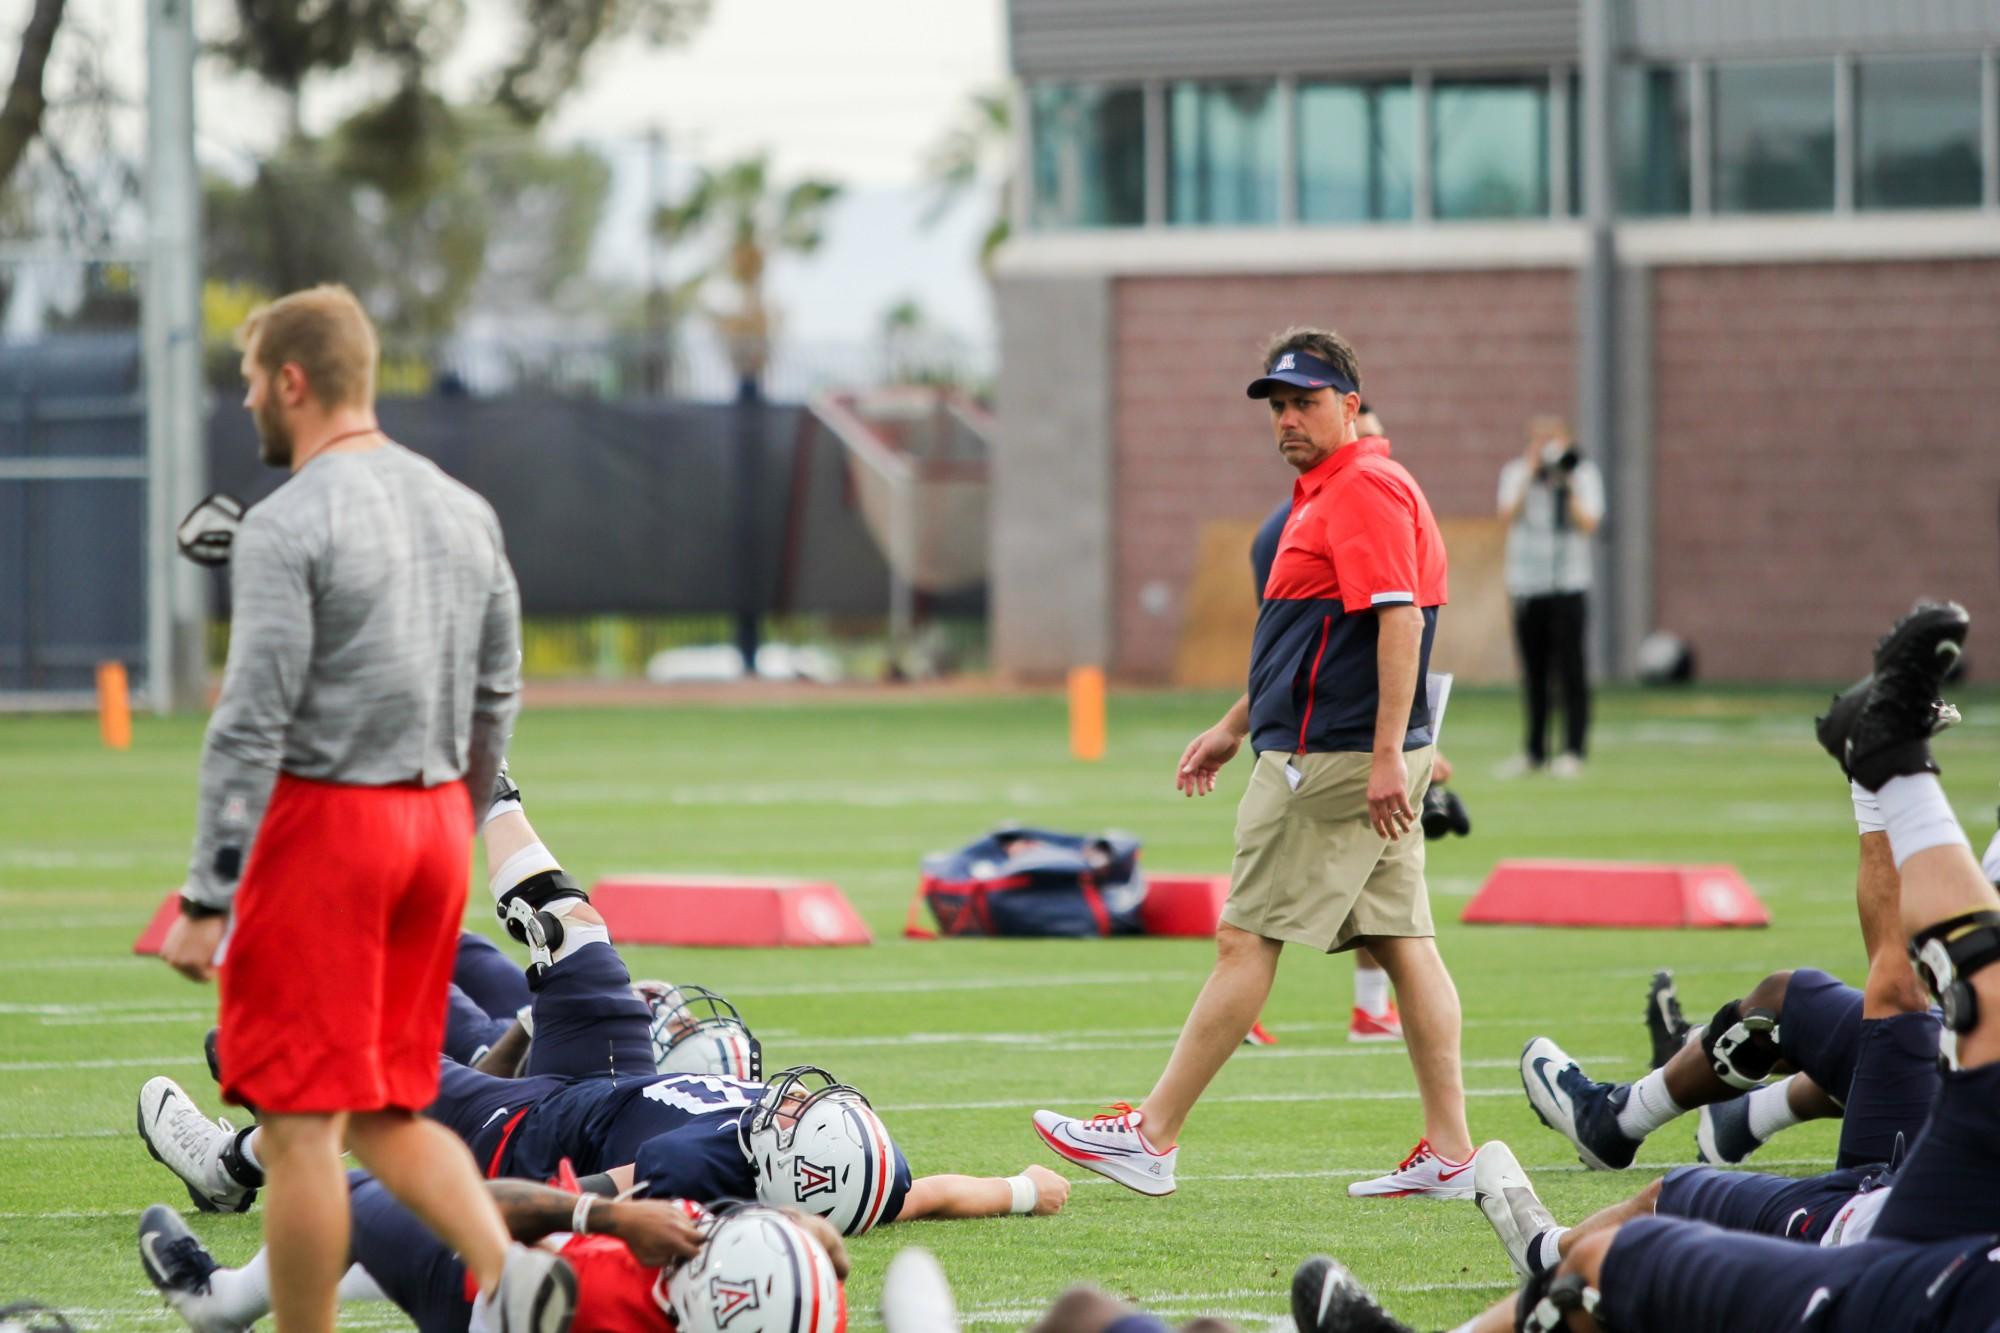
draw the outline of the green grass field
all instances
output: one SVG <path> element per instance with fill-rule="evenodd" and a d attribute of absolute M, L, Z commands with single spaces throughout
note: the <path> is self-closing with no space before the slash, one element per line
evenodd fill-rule
<path fill-rule="evenodd" d="M 1182 746 L 1227 700 L 1161 693 L 1114 698 L 1109 759 L 1091 766 L 1068 759 L 1061 705 L 1051 698 L 911 699 L 527 713 L 512 753 L 537 830 L 580 878 L 633 869 L 814 875 L 839 882 L 879 935 L 875 948 L 834 951 L 628 951 L 634 973 L 702 982 L 732 997 L 764 1039 L 769 1067 L 820 1062 L 870 1094 L 918 1170 L 1008 1174 L 1050 1157 L 1028 1122 L 1038 1105 L 1085 1111 L 1149 1088 L 1210 962 L 1207 942 L 903 942 L 899 931 L 920 858 L 1008 818 L 1082 830 L 1122 826 L 1146 839 L 1145 864 L 1161 872 L 1226 870 L 1241 760 L 1215 797 L 1189 802 L 1172 791 L 1170 770 Z M 1672 965 L 1695 1018 L 1776 967 L 1811 963 L 1860 979 L 1852 900 L 1853 825 L 1842 783 L 1811 742 L 1809 716 L 1823 693 L 1608 694 L 1585 780 L 1498 783 L 1486 776 L 1514 743 L 1512 697 L 1468 692 L 1454 699 L 1447 735 L 1475 832 L 1430 849 L 1430 886 L 1467 1016 L 1464 1050 L 1474 1136 L 1509 1140 L 1559 1217 L 1573 1221 L 1693 1154 L 1692 1118 L 1658 1135 L 1624 1176 L 1587 1175 L 1525 1105 L 1514 1066 L 1525 1038 L 1546 1031 L 1603 1076 L 1643 1069 L 1642 997 L 1651 970 Z M 132 1134 L 134 1097 L 145 1078 L 166 1072 L 219 1111 L 199 1051 L 214 996 L 129 953 L 132 937 L 185 865 L 200 722 L 141 720 L 130 753 L 104 752 L 87 718 L 0 718 L 0 1303 L 30 1296 L 65 1309 L 80 1328 L 173 1329 L 135 1263 L 135 1215 L 148 1202 L 186 1198 Z M 1176 1318 L 1220 1312 L 1256 1330 L 1283 1313 L 1293 1265 L 1314 1250 L 1338 1254 L 1414 1326 L 1452 1325 L 1511 1286 L 1506 1260 L 1471 1204 L 1347 1200 L 1346 1182 L 1391 1168 L 1419 1135 L 1417 1105 L 1401 1048 L 1348 1046 L 1349 963 L 1293 951 L 1265 1016 L 1282 1043 L 1234 1058 L 1188 1125 L 1176 1196 L 1151 1201 L 1065 1167 L 1078 1185 L 1063 1216 L 895 1226 L 857 1241 L 849 1301 L 866 1328 L 888 1258 L 912 1241 L 940 1254 L 972 1327 L 1022 1328 L 1065 1285 L 1085 1278 Z M 1774 912 L 1769 931 L 1648 933 L 1464 928 L 1452 922 L 1496 858 L 1522 855 L 1734 861 Z M 2000 700 L 1975 698 L 1939 752 L 1977 845 L 1992 827 Z M 1804 1174 L 1831 1160 L 1834 1128 L 1813 1124 L 1774 1142 L 1761 1165 Z M 257 1246 L 257 1214 L 194 1222 L 220 1258 L 238 1263 Z M 402 1328 L 390 1306 L 350 1308 L 351 1328 Z"/>

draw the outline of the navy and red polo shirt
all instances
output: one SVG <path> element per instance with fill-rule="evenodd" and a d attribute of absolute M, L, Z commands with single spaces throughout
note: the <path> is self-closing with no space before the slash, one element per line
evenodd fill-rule
<path fill-rule="evenodd" d="M 1266 580 L 1253 644 L 1249 683 L 1251 742 L 1254 751 L 1372 751 L 1377 707 L 1377 608 L 1413 604 L 1422 610 L 1424 625 L 1415 693 L 1404 743 L 1407 751 L 1433 742 L 1424 686 L 1439 608 L 1447 601 L 1447 555 L 1431 508 L 1411 474 L 1391 458 L 1388 439 L 1369 436 L 1338 450 L 1295 481 L 1293 501 Z"/>

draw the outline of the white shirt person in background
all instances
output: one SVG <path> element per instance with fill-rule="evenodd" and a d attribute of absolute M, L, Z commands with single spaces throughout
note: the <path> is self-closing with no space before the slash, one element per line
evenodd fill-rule
<path fill-rule="evenodd" d="M 1546 769 L 1559 778 L 1580 776 L 1586 754 L 1591 702 L 1585 644 L 1588 596 L 1593 580 L 1592 540 L 1604 516 L 1604 486 L 1599 468 L 1583 453 L 1562 418 L 1544 415 L 1530 421 L 1525 453 L 1502 467 L 1498 489 L 1498 514 L 1509 524 L 1505 556 L 1505 579 L 1512 606 L 1524 691 L 1526 730 L 1524 752 L 1502 768 L 1504 777 Z M 1564 723 L 1561 752 L 1550 762 L 1547 737 L 1553 687 L 1559 684 Z"/>

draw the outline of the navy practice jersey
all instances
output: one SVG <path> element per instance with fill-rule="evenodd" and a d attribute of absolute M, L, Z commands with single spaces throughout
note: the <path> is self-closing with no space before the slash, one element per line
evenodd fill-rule
<path fill-rule="evenodd" d="M 754 1106 L 765 1085 L 710 1075 L 667 1074 L 627 1079 L 595 1078 L 568 1082 L 534 1103 L 512 1133 L 501 1156 L 499 1174 L 545 1180 L 554 1177 L 561 1159 L 568 1156 L 579 1175 L 599 1173 L 634 1162 L 645 1143 L 692 1125 L 711 1125 L 726 1131 L 727 1141 L 740 1160 L 742 1153 L 735 1146 L 735 1123 Z"/>

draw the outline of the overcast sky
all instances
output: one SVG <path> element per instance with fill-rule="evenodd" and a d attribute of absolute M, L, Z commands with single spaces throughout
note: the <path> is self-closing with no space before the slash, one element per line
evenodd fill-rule
<path fill-rule="evenodd" d="M 812 174 L 839 180 L 851 191 L 820 256 L 773 272 L 778 296 L 789 308 L 787 324 L 801 338 L 838 339 L 864 336 L 875 328 L 881 310 L 905 293 L 917 295 L 940 323 L 971 336 L 986 337 L 987 297 L 970 255 L 984 221 L 976 204 L 928 233 L 916 227 L 922 160 L 971 95 L 1004 80 L 1003 0 L 714 0 L 709 18 L 689 45 L 661 51 L 634 42 L 599 53 L 549 129 L 554 140 L 590 142 L 614 161 L 620 176 L 599 254 L 600 266 L 625 271 L 638 258 L 644 202 L 642 137 L 655 126 L 664 132 L 674 180 L 694 161 L 717 162 L 768 146 L 782 177 Z M 276 100 L 254 83 L 204 60 L 197 83 L 200 148 L 205 164 L 224 168 L 270 148 L 280 127 Z M 114 75 L 139 95 L 143 89 L 144 56 L 141 0 L 69 0 L 76 24 L 64 39 L 101 41 Z M 442 71 L 447 92 L 475 96 L 477 72 L 492 68 L 507 49 L 512 7 L 492 0 L 468 0 L 467 40 Z M 304 107 L 310 128 L 322 129 L 391 86 L 388 73 L 325 77 L 310 85 Z M 30 0 L 0 0 L 0 61 L 8 70 Z M 205 39 L 228 31 L 232 0 L 197 0 L 197 22 Z"/>

